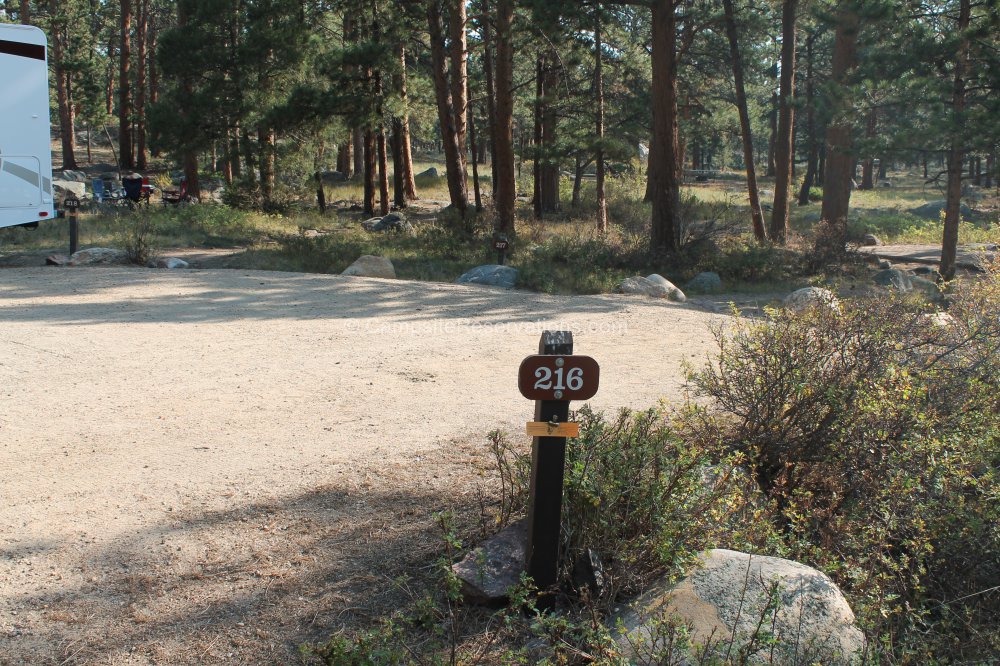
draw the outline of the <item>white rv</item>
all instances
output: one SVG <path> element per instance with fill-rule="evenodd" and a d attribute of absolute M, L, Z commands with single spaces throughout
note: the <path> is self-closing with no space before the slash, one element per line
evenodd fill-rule
<path fill-rule="evenodd" d="M 31 224 L 56 217 L 53 194 L 46 36 L 38 27 L 0 24 L 0 227 Z"/>

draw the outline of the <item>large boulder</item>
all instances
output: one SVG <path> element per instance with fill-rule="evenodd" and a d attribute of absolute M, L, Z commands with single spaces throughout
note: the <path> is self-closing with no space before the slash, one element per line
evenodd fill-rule
<path fill-rule="evenodd" d="M 396 277 L 394 267 L 390 260 L 386 258 L 369 255 L 363 255 L 343 271 L 342 275 L 349 276 L 367 277 L 393 279 Z"/>
<path fill-rule="evenodd" d="M 344 174 L 338 171 L 324 171 L 320 173 L 320 180 L 325 185 L 331 185 L 337 183 L 343 182 L 347 180 Z"/>
<path fill-rule="evenodd" d="M 683 291 L 661 275 L 657 274 L 650 274 L 645 278 L 664 288 L 668 293 L 668 298 L 674 301 L 683 303 L 687 300 Z"/>
<path fill-rule="evenodd" d="M 510 289 L 514 288 L 517 282 L 519 272 L 510 266 L 494 265 L 479 266 L 463 274 L 456 282 L 462 284 L 492 286 Z"/>
<path fill-rule="evenodd" d="M 946 200 L 938 200 L 924 204 L 909 211 L 913 215 L 922 219 L 935 220 L 940 219 L 946 207 Z M 965 219 L 969 219 L 973 214 L 973 210 L 964 204 L 960 204 L 960 216 Z"/>
<path fill-rule="evenodd" d="M 646 277 L 637 276 L 625 279 L 619 286 L 617 291 L 624 294 L 641 295 L 656 298 L 666 298 L 678 302 L 683 302 L 687 300 L 685 294 L 670 281 L 658 274 L 652 274 Z"/>
<path fill-rule="evenodd" d="M 52 185 L 56 198 L 60 201 L 71 195 L 82 200 L 86 195 L 86 185 L 83 181 L 60 180 L 53 180 Z"/>
<path fill-rule="evenodd" d="M 372 218 L 363 222 L 362 226 L 366 231 L 373 232 L 395 232 L 408 234 L 413 232 L 413 228 L 403 215 L 397 212 L 392 212 L 383 217 Z"/>
<path fill-rule="evenodd" d="M 121 250 L 109 248 L 98 248 L 100 247 L 80 250 L 70 256 L 69 261 L 67 265 L 72 266 L 108 265 L 117 264 L 128 264 L 129 260 L 125 252 Z"/>
<path fill-rule="evenodd" d="M 873 277 L 873 281 L 876 285 L 897 290 L 904 293 L 912 291 L 913 285 L 911 276 L 899 269 L 890 268 L 876 273 Z"/>
<path fill-rule="evenodd" d="M 722 290 L 722 284 L 721 277 L 716 272 L 702 272 L 689 281 L 685 286 L 685 291 L 693 291 L 701 293 L 716 293 Z"/>
<path fill-rule="evenodd" d="M 690 636 L 697 649 L 708 646 L 708 656 L 722 657 L 731 647 L 734 655 L 754 641 L 758 646 L 774 644 L 757 651 L 748 661 L 753 664 L 852 664 L 862 655 L 865 643 L 863 633 L 856 627 L 854 614 L 839 588 L 823 573 L 810 567 L 788 560 L 719 549 L 702 554 L 698 567 L 677 585 L 657 584 L 614 617 L 618 644 L 632 663 L 661 663 L 650 658 L 650 648 L 656 639 L 656 626 L 670 617 L 691 628 Z M 689 663 L 682 652 L 670 663 Z"/>
<path fill-rule="evenodd" d="M 784 299 L 783 304 L 785 309 L 793 312 L 798 312 L 813 307 L 828 307 L 836 310 L 839 306 L 839 302 L 836 296 L 830 291 L 826 289 L 818 287 L 807 287 L 791 293 Z"/>
<path fill-rule="evenodd" d="M 424 178 L 439 178 L 439 171 L 434 167 L 430 167 L 424 171 L 417 174 L 415 177 Z"/>

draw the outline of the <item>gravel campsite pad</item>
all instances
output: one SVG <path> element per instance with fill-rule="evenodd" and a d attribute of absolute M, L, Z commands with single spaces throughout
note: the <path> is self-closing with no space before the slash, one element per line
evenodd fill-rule
<path fill-rule="evenodd" d="M 645 407 L 682 396 L 682 360 L 700 362 L 713 347 L 708 325 L 723 318 L 694 306 L 623 296 L 560 297 L 455 285 L 250 271 L 155 271 L 127 268 L 79 269 L 10 268 L 0 271 L 0 664 L 100 663 L 105 664 L 287 663 L 295 660 L 297 644 L 326 636 L 373 604 L 400 572 L 435 547 L 432 514 L 447 507 L 473 507 L 476 484 L 489 464 L 484 434 L 500 426 L 520 434 L 533 409 L 516 388 L 518 362 L 536 351 L 542 328 L 567 327 L 576 332 L 576 350 L 601 362 L 601 389 L 592 403 L 596 408 Z"/>

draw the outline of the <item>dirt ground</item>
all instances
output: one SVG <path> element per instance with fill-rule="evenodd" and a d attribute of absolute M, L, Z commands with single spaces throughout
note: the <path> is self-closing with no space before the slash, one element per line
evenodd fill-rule
<path fill-rule="evenodd" d="M 708 326 L 724 318 L 702 307 L 620 296 L 559 297 L 448 285 L 313 275 L 214 270 L 162 271 L 122 267 L 66 268 L 0 268 L 0 647 L 0 664 L 134 664 L 297 663 L 297 646 L 361 620 L 391 594 L 393 578 L 439 549 L 431 515 L 442 509 L 474 510 L 476 486 L 488 467 L 484 434 L 498 426 L 521 432 L 533 409 L 515 388 L 520 359 L 536 351 L 541 328 L 569 328 L 576 332 L 576 351 L 602 363 L 601 390 L 591 404 L 598 408 L 645 407 L 682 394 L 681 361 L 700 362 L 713 347 Z"/>

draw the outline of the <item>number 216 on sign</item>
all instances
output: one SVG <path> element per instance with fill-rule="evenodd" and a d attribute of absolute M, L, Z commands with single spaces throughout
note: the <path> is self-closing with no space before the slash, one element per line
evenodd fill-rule
<path fill-rule="evenodd" d="M 519 390 L 527 399 L 554 401 L 587 400 L 595 395 L 599 386 L 600 367 L 593 358 L 585 356 L 537 355 L 525 358 L 520 367 L 518 377 Z"/>

